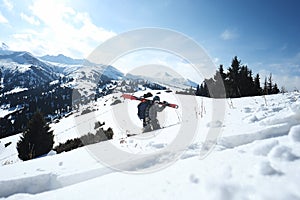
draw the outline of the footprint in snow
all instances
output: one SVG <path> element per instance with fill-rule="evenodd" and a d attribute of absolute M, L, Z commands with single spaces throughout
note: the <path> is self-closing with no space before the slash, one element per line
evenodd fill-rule
<path fill-rule="evenodd" d="M 243 111 L 243 112 L 248 113 L 252 113 L 253 111 L 251 108 L 247 107 L 245 107 Z"/>
<path fill-rule="evenodd" d="M 278 140 L 268 140 L 261 143 L 261 141 L 256 141 L 256 143 L 258 142 L 259 144 L 256 144 L 253 149 L 253 153 L 254 155 L 263 156 L 267 156 L 272 149 L 279 144 Z"/>
<path fill-rule="evenodd" d="M 275 146 L 270 152 L 268 155 L 269 158 L 275 160 L 285 161 L 289 161 L 291 162 L 300 159 L 300 157 L 296 156 L 292 151 L 292 149 L 286 146 Z"/>
<path fill-rule="evenodd" d="M 166 147 L 166 144 L 162 143 L 155 143 L 157 144 L 151 143 L 150 146 L 156 148 L 156 149 L 160 149 Z"/>
<path fill-rule="evenodd" d="M 199 178 L 198 178 L 193 174 L 191 174 L 190 177 L 190 181 L 195 184 L 198 184 L 199 182 Z"/>
<path fill-rule="evenodd" d="M 223 126 L 223 123 L 221 121 L 217 120 L 216 121 L 212 121 L 206 125 L 208 126 L 206 127 L 215 128 L 219 128 Z"/>
<path fill-rule="evenodd" d="M 271 166 L 270 162 L 268 161 L 263 161 L 256 166 L 257 170 L 257 171 L 259 174 L 269 176 L 277 175 L 279 176 L 284 174 L 278 170 L 277 170 Z"/>

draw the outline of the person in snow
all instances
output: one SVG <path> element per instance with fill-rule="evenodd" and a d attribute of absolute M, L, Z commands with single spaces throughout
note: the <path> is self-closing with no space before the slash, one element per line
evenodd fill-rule
<path fill-rule="evenodd" d="M 143 132 L 146 132 L 159 129 L 161 128 L 158 120 L 157 117 L 158 112 L 160 112 L 164 110 L 167 104 L 165 101 L 162 105 L 159 105 L 160 101 L 160 97 L 156 96 L 152 99 L 154 100 L 146 100 L 143 102 L 141 102 L 145 108 L 142 110 L 143 114 L 143 118 L 139 117 L 142 119 L 143 119 Z M 141 108 L 139 108 L 139 112 L 141 112 Z M 138 106 L 141 107 L 143 106 Z"/>

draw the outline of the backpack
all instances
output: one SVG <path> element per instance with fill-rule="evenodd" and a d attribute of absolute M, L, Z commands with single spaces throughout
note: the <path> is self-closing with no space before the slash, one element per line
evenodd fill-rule
<path fill-rule="evenodd" d="M 138 104 L 138 112 L 137 114 L 140 119 L 144 119 L 146 116 L 145 117 L 147 107 L 150 105 L 150 101 L 142 101 L 142 102 Z"/>

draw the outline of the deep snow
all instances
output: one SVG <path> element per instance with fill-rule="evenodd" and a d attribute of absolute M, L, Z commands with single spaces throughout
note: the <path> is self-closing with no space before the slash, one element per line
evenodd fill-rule
<path fill-rule="evenodd" d="M 160 117 L 161 124 L 167 127 L 162 130 L 127 138 L 125 133 L 140 133 L 141 123 L 136 115 L 138 101 L 127 101 L 113 106 L 109 106 L 119 94 L 109 95 L 91 104 L 97 110 L 84 116 L 80 113 L 87 107 L 81 107 L 80 111 L 51 126 L 54 131 L 56 144 L 89 132 L 95 132 L 94 125 L 96 121 L 107 122 L 104 128 L 112 127 L 115 133 L 113 141 L 104 142 L 60 154 L 51 153 L 44 157 L 25 162 L 19 161 L 15 147 L 19 137 L 18 135 L 2 139 L 0 145 L 0 196 L 4 199 L 121 199 L 300 199 L 300 177 L 299 173 L 300 161 L 300 93 L 288 93 L 275 95 L 225 100 L 225 120 L 212 120 L 212 99 L 197 97 L 198 106 L 191 108 L 190 112 L 195 115 L 198 121 L 197 131 L 194 138 L 177 154 L 171 151 L 163 151 L 172 145 L 182 124 L 187 122 L 182 120 L 183 111 L 166 108 Z M 200 157 L 208 130 L 218 128 L 222 130 L 217 143 L 212 151 L 204 157 Z M 128 126 L 128 121 L 118 120 L 119 108 L 123 105 L 127 105 L 130 121 L 135 127 Z M 161 99 L 180 104 L 178 95 L 170 93 L 160 92 Z M 115 157 L 115 154 L 109 151 L 112 147 L 128 153 L 128 158 Z M 13 142 L 8 147 L 3 146 L 9 142 Z M 103 159 L 99 159 L 98 150 Z M 120 163 L 124 168 L 118 168 Z M 119 169 L 127 169 L 126 172 Z M 176 123 L 182 121 L 180 125 Z"/>

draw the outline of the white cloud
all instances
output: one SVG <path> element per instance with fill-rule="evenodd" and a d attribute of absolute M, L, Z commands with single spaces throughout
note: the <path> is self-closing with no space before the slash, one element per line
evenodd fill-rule
<path fill-rule="evenodd" d="M 283 87 L 289 91 L 300 90 L 300 77 L 298 76 L 278 75 L 274 75 L 274 79 L 277 84 L 278 84 L 280 90 L 282 86 Z"/>
<path fill-rule="evenodd" d="M 296 89 L 300 90 L 300 59 L 300 52 L 296 52 L 292 57 L 286 58 L 281 60 L 281 62 L 275 63 L 259 63 L 253 64 L 256 66 L 261 69 L 259 72 L 261 80 L 261 84 L 263 84 L 265 80 L 265 76 L 267 79 L 272 72 L 272 75 L 273 81 L 277 83 L 279 87 L 279 89 L 282 87 L 286 88 L 288 91 L 292 91 Z"/>
<path fill-rule="evenodd" d="M 0 23 L 5 23 L 3 24 L 8 23 L 8 21 L 2 14 L 0 10 Z"/>
<path fill-rule="evenodd" d="M 300 90 L 300 77 L 295 75 L 291 75 L 287 73 L 282 72 L 281 74 L 273 73 L 271 71 L 265 70 L 260 70 L 259 73 L 261 79 L 260 81 L 262 88 L 265 81 L 265 78 L 269 79 L 270 74 L 272 74 L 272 77 L 273 83 L 277 83 L 277 84 L 280 90 L 281 88 L 282 87 L 289 91 L 293 91 L 296 89 Z"/>
<path fill-rule="evenodd" d="M 237 38 L 238 36 L 236 32 L 237 31 L 231 30 L 226 29 L 221 35 L 221 38 L 224 40 L 231 40 Z"/>
<path fill-rule="evenodd" d="M 39 26 L 38 25 L 40 24 L 39 20 L 36 20 L 33 16 L 29 16 L 23 13 L 20 14 L 20 15 L 22 19 L 33 25 Z"/>
<path fill-rule="evenodd" d="M 116 35 L 114 32 L 106 30 L 94 24 L 88 13 L 82 12 L 78 12 L 71 7 L 66 5 L 65 2 L 57 0 L 36 0 L 29 7 L 29 11 L 32 16 L 20 13 L 22 18 L 32 24 L 39 25 L 33 29 L 22 30 L 15 33 L 13 40 L 9 42 L 12 49 L 29 51 L 36 55 L 42 55 L 47 54 L 56 55 L 60 53 L 76 58 L 86 57 L 102 42 Z"/>
<path fill-rule="evenodd" d="M 7 7 L 7 10 L 11 11 L 14 7 L 13 3 L 9 0 L 3 0 L 3 4 L 5 7 L 6 9 Z"/>

